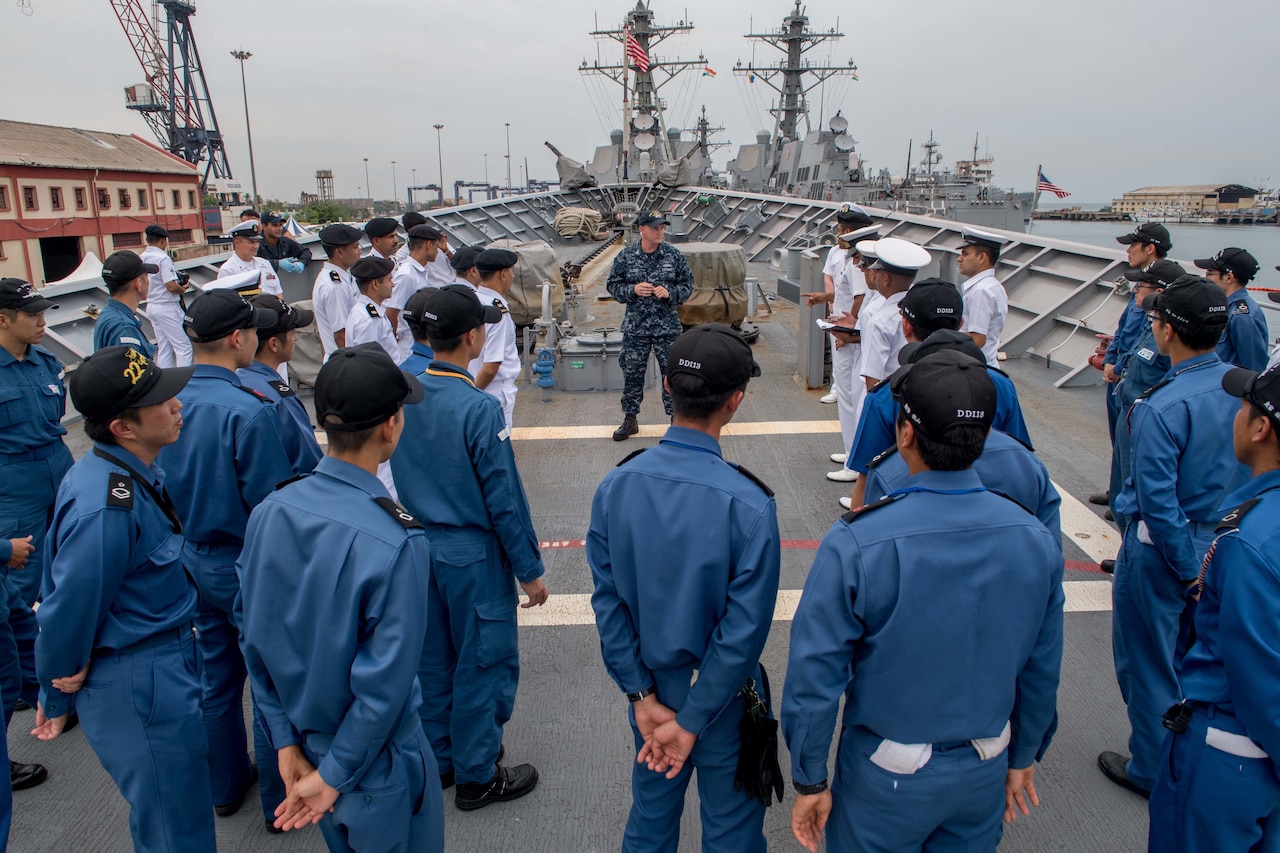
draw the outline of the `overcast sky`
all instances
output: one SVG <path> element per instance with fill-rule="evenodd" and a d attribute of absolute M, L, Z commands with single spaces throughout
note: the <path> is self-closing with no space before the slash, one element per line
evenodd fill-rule
<path fill-rule="evenodd" d="M 1280 5 L 1268 0 L 1067 0 L 1047 2 L 917 0 L 893 3 L 810 2 L 805 8 L 816 31 L 839 27 L 846 38 L 822 44 L 807 55 L 814 64 L 856 62 L 861 82 L 830 83 L 810 93 L 815 126 L 842 108 L 866 162 L 902 173 L 910 139 L 918 146 L 933 130 L 947 163 L 969 155 L 976 134 L 996 161 L 997 184 L 1031 190 L 1037 163 L 1078 202 L 1102 202 L 1141 185 L 1280 181 L 1277 159 L 1276 37 L 1280 32 Z M 393 159 L 400 197 L 414 172 L 420 185 L 438 180 L 436 124 L 442 124 L 444 180 L 484 180 L 486 151 L 490 181 L 505 184 L 506 122 L 511 124 L 512 178 L 518 182 L 525 157 L 534 178 L 555 179 L 554 158 L 541 144 L 549 139 L 571 158 L 585 161 L 619 122 L 621 88 L 601 77 L 585 81 L 577 69 L 582 59 L 616 61 L 621 49 L 587 34 L 596 27 L 615 28 L 632 6 L 627 2 L 478 0 L 422 3 L 411 0 L 198 0 L 194 28 L 233 170 L 248 185 L 249 168 L 238 64 L 228 52 L 241 47 L 254 53 L 246 66 L 259 189 L 263 196 L 296 200 L 300 191 L 315 192 L 315 170 L 332 169 L 340 198 L 364 192 L 366 157 L 373 196 L 391 197 Z M 29 17 L 11 0 L 0 5 L 0 71 L 6 81 L 1 118 L 151 136 L 143 120 L 123 107 L 123 88 L 144 78 L 108 0 L 29 0 Z M 771 90 L 732 74 L 736 60 L 750 60 L 753 47 L 742 34 L 779 27 L 794 6 L 787 0 L 652 0 L 657 24 L 691 20 L 694 31 L 663 43 L 658 57 L 694 60 L 701 51 L 717 77 L 691 72 L 664 87 L 671 126 L 691 126 L 701 104 L 733 145 L 715 155 L 718 167 L 770 123 Z M 756 63 L 774 63 L 783 54 L 757 44 Z"/>

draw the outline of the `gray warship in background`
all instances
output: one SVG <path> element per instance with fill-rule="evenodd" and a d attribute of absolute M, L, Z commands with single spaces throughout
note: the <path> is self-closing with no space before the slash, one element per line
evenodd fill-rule
<path fill-rule="evenodd" d="M 753 144 L 742 144 L 722 175 L 711 164 L 711 152 L 728 144 L 710 140 L 721 128 L 710 127 L 705 106 L 693 129 L 668 127 L 660 90 L 681 74 L 706 70 L 706 57 L 610 65 L 582 62 L 580 73 L 607 77 L 622 86 L 626 127 L 612 131 L 609 144 L 598 147 L 586 165 L 561 156 L 558 161 L 562 189 L 632 182 L 649 182 L 666 187 L 697 185 L 794 198 L 854 203 L 1011 231 L 1026 231 L 1032 216 L 1033 194 L 1008 191 L 994 185 L 993 157 L 980 155 L 976 136 L 972 156 L 947 167 L 931 130 L 919 162 L 912 165 L 909 142 L 905 174 L 894 175 L 887 167 L 872 171 L 857 151 L 848 120 L 838 110 L 823 129 L 812 128 L 808 93 L 833 78 L 858 76 L 852 59 L 844 66 L 816 66 L 802 57 L 817 44 L 844 36 L 834 30 L 823 33 L 813 31 L 800 0 L 776 31 L 746 34 L 746 39 L 780 50 L 786 57 L 772 65 L 738 62 L 732 73 L 773 89 L 778 97 L 772 110 L 774 129 L 759 131 Z M 614 40 L 625 46 L 628 32 L 648 58 L 666 38 L 693 30 L 692 23 L 656 26 L 652 10 L 640 0 L 619 29 L 592 31 L 594 37 Z"/>

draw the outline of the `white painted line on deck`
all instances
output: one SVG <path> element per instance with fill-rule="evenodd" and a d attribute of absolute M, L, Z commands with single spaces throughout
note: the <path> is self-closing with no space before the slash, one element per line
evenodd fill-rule
<path fill-rule="evenodd" d="M 1121 535 L 1113 526 L 1101 518 L 1085 504 L 1054 483 L 1062 500 L 1060 509 L 1062 530 L 1066 539 L 1072 542 L 1096 562 L 1108 559 L 1115 559 L 1119 551 Z"/>
<path fill-rule="evenodd" d="M 747 436 L 805 434 L 821 434 L 840 433 L 839 421 L 827 420 L 813 421 L 785 421 L 730 423 L 723 429 L 722 434 L 728 436 Z M 585 426 L 517 427 L 512 430 L 512 440 L 554 440 L 611 438 L 616 426 L 610 425 L 589 425 Z M 670 424 L 645 424 L 640 426 L 639 438 L 662 438 Z"/>
<path fill-rule="evenodd" d="M 546 604 L 539 607 L 518 610 L 518 624 L 522 627 L 551 627 L 595 624 L 594 612 L 591 607 L 589 594 L 558 594 L 553 591 Z M 1103 581 L 1068 581 L 1063 583 L 1066 600 L 1064 610 L 1069 613 L 1090 612 L 1106 612 L 1111 610 L 1111 583 Z M 802 590 L 779 590 L 773 621 L 780 622 L 792 622 L 802 594 Z"/>

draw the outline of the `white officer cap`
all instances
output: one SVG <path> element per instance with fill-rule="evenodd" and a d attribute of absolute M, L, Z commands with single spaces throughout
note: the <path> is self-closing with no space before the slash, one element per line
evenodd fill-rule
<path fill-rule="evenodd" d="M 237 236 L 257 239 L 260 235 L 260 222 L 256 219 L 250 219 L 237 224 L 226 233 L 230 236 Z"/>
<path fill-rule="evenodd" d="M 962 237 L 963 245 L 973 245 L 986 246 L 998 250 L 1008 243 L 1007 239 L 994 234 L 965 226 L 962 230 Z"/>
<path fill-rule="evenodd" d="M 876 225 L 870 225 L 850 232 L 842 233 L 835 233 L 838 239 L 854 246 L 860 241 L 867 242 L 874 241 L 879 235 L 880 226 Z"/>
<path fill-rule="evenodd" d="M 854 247 L 857 252 L 865 258 L 872 259 L 877 258 L 876 249 L 878 240 L 861 240 L 855 243 Z"/>
<path fill-rule="evenodd" d="M 886 270 L 900 274 L 909 274 L 926 266 L 931 262 L 931 255 L 921 246 L 901 238 L 890 237 L 876 241 L 874 257 L 878 258 L 873 268 Z"/>

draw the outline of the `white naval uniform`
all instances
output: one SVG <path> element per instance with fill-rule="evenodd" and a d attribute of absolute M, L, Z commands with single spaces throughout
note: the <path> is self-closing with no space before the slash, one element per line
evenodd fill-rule
<path fill-rule="evenodd" d="M 520 374 L 521 364 L 516 344 L 516 332 L 514 323 L 510 315 L 506 299 L 493 290 L 482 285 L 475 289 L 480 303 L 498 305 L 504 314 L 498 322 L 486 325 L 486 338 L 481 355 L 467 366 L 474 378 L 485 363 L 500 362 L 496 375 L 484 390 L 499 400 L 503 407 L 505 421 L 508 429 L 512 428 L 512 416 L 516 395 L 515 381 Z"/>
<path fill-rule="evenodd" d="M 1008 312 L 1008 300 L 1006 291 L 995 275 L 993 270 L 986 270 L 964 282 L 962 289 L 964 312 L 962 331 L 979 333 L 985 335 L 985 342 L 982 349 L 989 365 L 998 368 L 998 354 L 1000 338 L 1005 325 Z"/>
<path fill-rule="evenodd" d="M 899 352 L 906 342 L 902 327 L 902 317 L 898 306 L 906 294 L 906 290 L 882 298 L 873 306 L 873 314 L 862 321 L 862 356 L 861 375 L 876 382 L 885 379 L 897 370 L 899 366 L 897 359 Z"/>
<path fill-rule="evenodd" d="M 148 286 L 146 315 L 152 324 L 157 340 L 156 364 L 161 367 L 185 366 L 192 364 L 192 347 L 183 327 L 183 312 L 180 294 L 170 292 L 165 286 L 165 282 L 178 280 L 172 261 L 166 252 L 155 246 L 148 246 L 140 255 L 142 262 L 159 266 L 159 271 L 148 276 Z"/>
<path fill-rule="evenodd" d="M 259 285 L 261 292 L 282 297 L 282 290 L 278 276 L 268 260 L 256 256 L 247 261 L 242 260 L 237 255 L 234 254 L 220 267 L 217 278 L 221 279 L 236 274 L 257 270 L 261 272 L 261 276 Z"/>
<path fill-rule="evenodd" d="M 400 364 L 399 347 L 389 320 L 377 304 L 368 295 L 360 293 L 351 308 L 346 323 L 346 346 L 350 347 L 364 343 L 376 343 L 383 348 L 396 364 Z M 398 500 L 389 462 L 382 462 L 378 468 L 378 477 L 386 487 L 394 499 Z"/>
<path fill-rule="evenodd" d="M 427 269 L 430 286 L 439 288 L 455 282 L 457 272 L 453 268 L 445 248 L 441 247 L 438 251 L 435 260 L 427 264 Z"/>
<path fill-rule="evenodd" d="M 394 255 L 393 260 L 397 265 L 402 263 L 409 258 L 410 254 L 408 243 L 407 242 L 399 248 Z"/>
<path fill-rule="evenodd" d="M 837 406 L 844 452 L 848 452 L 854 439 L 866 389 L 860 370 L 862 348 L 860 344 L 846 344 L 837 348 L 832 336 L 832 387 L 837 396 Z M 866 304 L 868 291 L 863 273 L 852 260 L 849 251 L 834 247 L 828 253 L 823 274 L 832 276 L 834 291 L 832 314 L 845 314 L 852 310 L 856 298 L 862 295 Z"/>
<path fill-rule="evenodd" d="M 315 279 L 312 297 L 317 332 L 321 340 L 325 362 L 337 348 L 334 333 L 345 329 L 348 315 L 359 294 L 358 288 L 350 273 L 326 261 Z"/>
<path fill-rule="evenodd" d="M 432 286 L 429 282 L 429 269 L 411 257 L 406 257 L 396 268 L 392 274 L 393 284 L 393 293 L 384 303 L 384 309 L 395 309 L 402 313 L 409 298 L 421 289 Z M 406 359 L 412 350 L 413 339 L 407 323 L 400 317 L 395 332 L 402 354 L 397 363 Z"/>

